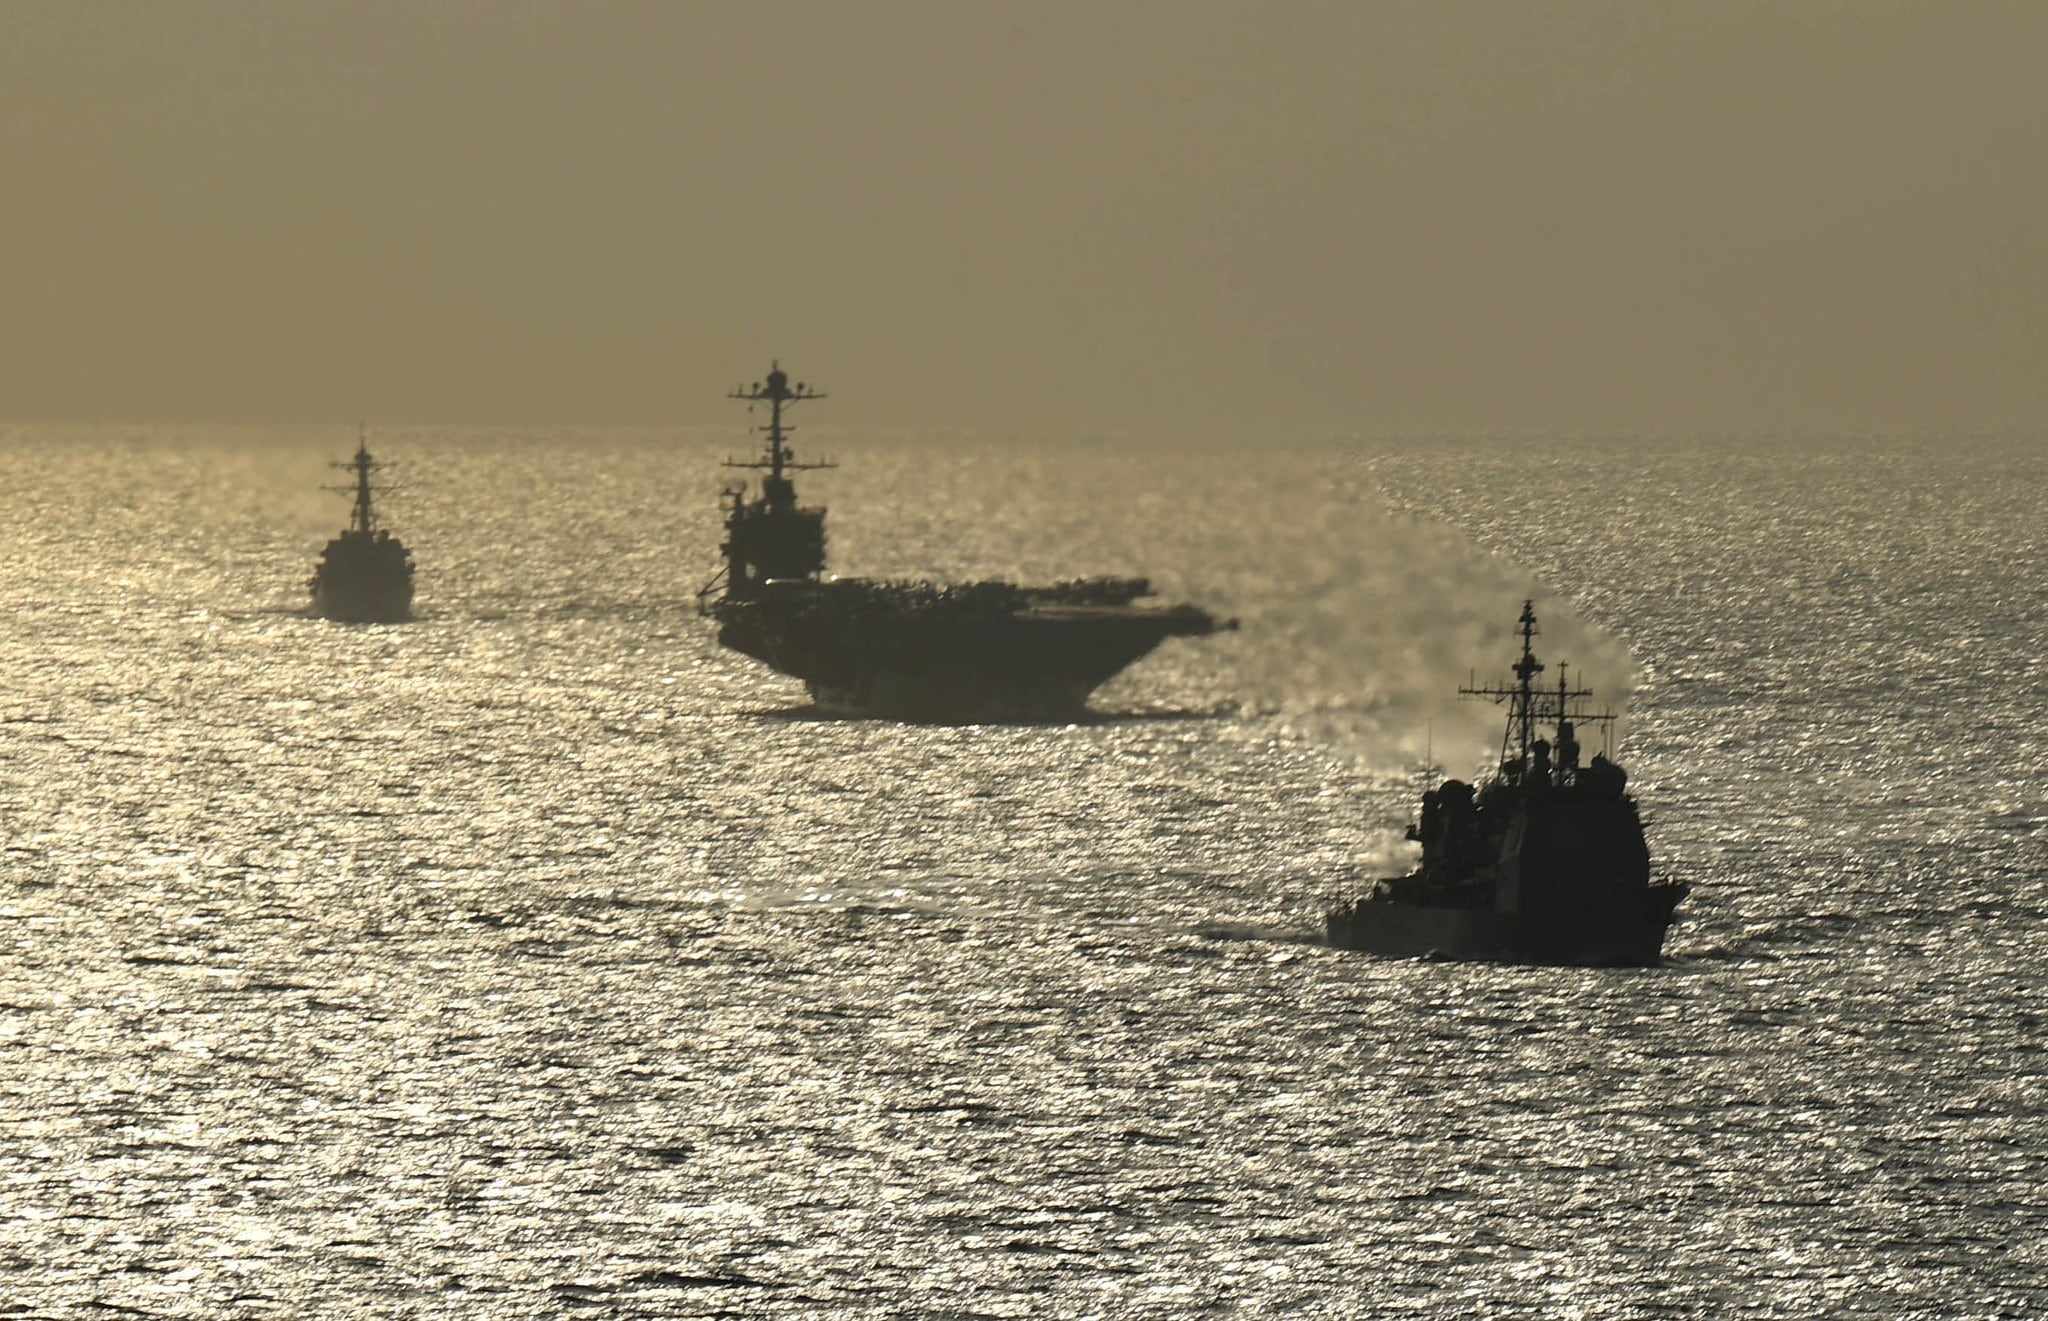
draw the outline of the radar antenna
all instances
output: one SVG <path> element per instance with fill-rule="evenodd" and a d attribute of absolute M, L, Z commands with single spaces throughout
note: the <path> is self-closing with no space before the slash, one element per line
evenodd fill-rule
<path fill-rule="evenodd" d="M 1572 734 L 1571 722 L 1600 724 L 1604 735 L 1617 717 L 1611 710 L 1591 711 L 1573 705 L 1577 700 L 1594 696 L 1592 689 L 1570 687 L 1566 677 L 1568 666 L 1560 661 L 1558 687 L 1541 693 L 1534 686 L 1534 678 L 1546 668 L 1533 654 L 1533 639 L 1537 634 L 1533 602 L 1526 600 L 1519 621 L 1521 628 L 1521 655 L 1511 670 L 1517 680 L 1513 686 L 1461 686 L 1460 696 L 1488 698 L 1509 705 L 1507 726 L 1502 743 L 1501 770 L 1519 780 L 1530 770 L 1538 721 L 1557 724 L 1560 745 Z"/>
<path fill-rule="evenodd" d="M 830 468 L 836 466 L 827 461 L 797 463 L 786 438 L 796 429 L 783 421 L 784 410 L 797 403 L 829 397 L 802 382 L 790 383 L 787 373 L 779 368 L 779 361 L 771 361 L 771 370 L 765 381 L 733 389 L 727 397 L 752 403 L 768 403 L 770 410 L 769 424 L 758 429 L 769 437 L 765 457 L 748 462 L 727 459 L 723 466 L 767 471 L 769 475 L 763 482 L 763 491 L 772 506 L 793 502 L 794 490 L 783 474 L 790 471 Z"/>
<path fill-rule="evenodd" d="M 352 460 L 330 464 L 336 469 L 353 474 L 354 479 L 351 483 L 330 485 L 322 488 L 354 496 L 349 531 L 368 536 L 375 529 L 375 517 L 372 501 L 373 492 L 390 488 L 371 484 L 371 474 L 381 470 L 387 465 L 374 461 L 366 447 L 366 427 L 359 422 L 358 448 Z"/>

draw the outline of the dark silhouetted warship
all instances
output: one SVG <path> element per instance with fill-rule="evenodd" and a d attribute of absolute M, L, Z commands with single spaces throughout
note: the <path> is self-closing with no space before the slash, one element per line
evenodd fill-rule
<path fill-rule="evenodd" d="M 413 563 L 404 544 L 377 525 L 372 502 L 371 474 L 382 467 L 373 460 L 360 436 L 358 449 L 352 461 L 334 466 L 354 474 L 353 483 L 326 488 L 354 496 L 350 525 L 326 545 L 309 583 L 314 611 L 328 619 L 346 622 L 398 622 L 410 618 L 413 595 Z"/>
<path fill-rule="evenodd" d="M 799 506 L 790 473 L 833 465 L 795 462 L 784 415 L 794 404 L 824 398 L 774 365 L 765 382 L 732 391 L 731 398 L 769 407 L 764 458 L 725 466 L 764 471 L 757 496 L 735 487 L 725 494 L 725 567 L 699 594 L 700 610 L 719 621 L 719 642 L 805 682 L 817 708 L 831 713 L 950 723 L 1067 721 L 1082 715 L 1091 691 L 1170 637 L 1203 635 L 1229 626 L 1198 607 L 1134 605 L 1151 590 L 1144 578 L 1081 579 L 1035 588 L 995 580 L 953 585 L 825 577 L 825 508 Z"/>
<path fill-rule="evenodd" d="M 1556 690 L 1541 690 L 1533 682 L 1543 668 L 1531 651 L 1537 618 L 1527 602 L 1520 617 L 1522 650 L 1512 687 L 1461 688 L 1462 694 L 1507 704 L 1508 716 L 1499 774 L 1477 787 L 1451 778 L 1424 795 L 1419 819 L 1407 834 L 1423 846 L 1420 867 L 1410 876 L 1379 881 L 1372 893 L 1328 912 L 1326 925 L 1332 945 L 1384 954 L 1547 964 L 1646 966 L 1660 962 L 1662 940 L 1688 885 L 1653 881 L 1643 827 L 1622 767 L 1599 754 L 1581 768 L 1575 727 L 1589 722 L 1612 728 L 1612 712 L 1589 712 L 1576 704 L 1593 693 L 1568 687 L 1562 664 Z M 1538 725 L 1554 726 L 1554 741 L 1538 736 Z"/>

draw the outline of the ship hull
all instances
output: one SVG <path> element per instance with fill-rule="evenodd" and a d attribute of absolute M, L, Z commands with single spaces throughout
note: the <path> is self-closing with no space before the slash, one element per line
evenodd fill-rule
<path fill-rule="evenodd" d="M 1540 912 L 1503 912 L 1493 909 L 1415 903 L 1375 896 L 1332 910 L 1326 918 L 1329 942 L 1341 948 L 1394 956 L 1536 964 L 1592 966 L 1655 966 L 1661 962 L 1663 940 L 1686 888 L 1678 885 L 1651 886 L 1635 904 L 1618 907 L 1554 909 Z"/>
<path fill-rule="evenodd" d="M 956 617 L 941 611 L 922 617 L 840 615 L 753 607 L 722 612 L 721 643 L 804 682 L 819 709 L 838 714 L 941 723 L 1036 723 L 1069 721 L 1083 716 L 1094 690 L 1170 637 L 1212 632 L 1217 622 L 1196 608 L 1070 607 Z"/>
<path fill-rule="evenodd" d="M 328 543 L 309 583 L 313 610 L 323 617 L 340 622 L 373 623 L 401 622 L 410 618 L 413 598 L 413 566 L 403 543 L 381 532 L 373 536 L 352 530 Z"/>
<path fill-rule="evenodd" d="M 403 622 L 411 619 L 412 587 L 410 581 L 390 582 L 331 582 L 322 580 L 315 583 L 312 594 L 313 610 L 318 614 L 333 621 L 359 623 L 384 623 Z"/>

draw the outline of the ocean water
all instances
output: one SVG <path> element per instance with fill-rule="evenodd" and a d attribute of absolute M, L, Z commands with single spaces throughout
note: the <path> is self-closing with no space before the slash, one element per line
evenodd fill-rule
<path fill-rule="evenodd" d="M 419 560 L 420 619 L 403 627 L 340 627 L 301 614 L 304 576 L 346 509 L 318 487 L 355 437 L 330 430 L 10 429 L 0 449 L 0 1314 L 39 1317 L 2027 1317 L 2048 1313 L 2048 1021 L 2044 450 L 2036 438 L 1516 439 L 1184 446 L 1159 439 L 837 432 L 819 417 L 816 435 L 846 466 L 802 481 L 831 512 L 834 566 L 871 575 L 1151 573 L 1163 593 L 1239 616 L 1240 633 L 1170 644 L 1098 694 L 1098 719 L 1066 728 L 922 728 L 815 717 L 797 686 L 715 646 L 692 593 L 716 569 L 718 458 L 748 448 L 743 432 L 400 430 L 370 437 L 403 485 L 383 507 Z M 1693 883 L 1660 970 L 1582 971 L 1387 961 L 1322 946 L 1321 908 L 1405 859 L 1400 839 L 1425 761 L 1471 771 L 1489 755 L 1497 711 L 1455 701 L 1458 683 L 1503 673 L 1523 597 L 1542 615 L 1539 652 L 1611 696 L 1659 869 Z"/>

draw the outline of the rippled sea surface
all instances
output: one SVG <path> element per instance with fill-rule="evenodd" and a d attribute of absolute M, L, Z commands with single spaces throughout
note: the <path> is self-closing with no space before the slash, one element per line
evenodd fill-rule
<path fill-rule="evenodd" d="M 2047 624 L 2043 447 L 2033 440 L 1453 441 L 1195 447 L 1110 439 L 816 433 L 846 466 L 803 482 L 832 512 L 834 566 L 862 574 L 1151 573 L 1165 594 L 1240 616 L 1239 634 L 1170 644 L 1098 694 L 1098 720 L 1062 728 L 934 728 L 815 718 L 797 686 L 715 646 L 692 595 L 716 567 L 716 460 L 747 442 L 731 432 L 395 430 L 370 438 L 405 486 L 384 507 L 420 562 L 420 619 L 404 627 L 339 627 L 301 614 L 304 576 L 346 509 L 319 488 L 348 431 L 7 430 L 0 451 L 0 1315 L 204 1317 L 2037 1316 L 2048 1312 Z M 1660 970 L 1571 971 L 1389 961 L 1323 947 L 1323 905 L 1393 866 L 1423 760 L 1476 769 L 1496 713 L 1450 700 L 1458 683 L 1502 672 L 1525 594 L 1544 618 L 1539 650 L 1627 704 L 1616 753 L 1633 771 L 1660 869 L 1694 884 Z"/>

